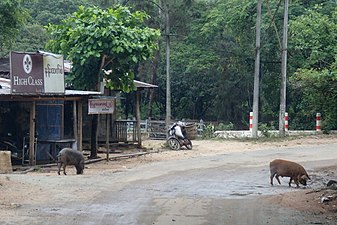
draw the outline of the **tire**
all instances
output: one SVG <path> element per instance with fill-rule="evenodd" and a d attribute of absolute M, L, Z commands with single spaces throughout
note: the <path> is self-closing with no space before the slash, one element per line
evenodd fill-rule
<path fill-rule="evenodd" d="M 167 140 L 169 146 L 171 150 L 178 150 L 182 147 L 181 146 L 179 142 L 176 138 L 169 138 L 168 141 Z"/>
<path fill-rule="evenodd" d="M 185 141 L 185 145 L 188 150 L 191 150 L 192 148 L 192 143 L 189 139 L 185 139 L 187 140 L 183 140 Z"/>

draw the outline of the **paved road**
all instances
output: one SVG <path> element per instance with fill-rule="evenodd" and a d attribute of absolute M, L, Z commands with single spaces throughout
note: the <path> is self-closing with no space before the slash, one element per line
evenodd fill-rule
<path fill-rule="evenodd" d="M 12 180 L 41 186 L 41 195 L 50 195 L 49 199 L 43 201 L 32 198 L 31 203 L 22 205 L 8 212 L 8 216 L 0 219 L 0 224 L 45 224 L 70 225 L 74 224 L 89 225 L 105 224 L 110 225 L 128 225 L 132 224 L 143 225 L 165 225 L 174 224 L 178 225 L 229 224 L 236 224 L 240 225 L 249 224 L 329 224 L 322 215 L 313 215 L 270 204 L 260 196 L 279 194 L 297 189 L 287 187 L 288 178 L 282 180 L 284 185 L 271 187 L 269 183 L 269 173 L 268 162 L 276 158 L 284 158 L 299 162 L 308 170 L 309 174 L 318 168 L 337 164 L 337 144 L 330 144 L 311 147 L 298 146 L 294 148 L 261 150 L 257 151 L 241 152 L 181 160 L 151 163 L 118 173 L 106 171 L 97 176 L 92 175 L 74 176 L 48 176 L 44 175 L 34 176 L 28 181 L 21 175 L 10 175 Z M 316 187 L 318 183 L 313 182 L 310 187 Z"/>

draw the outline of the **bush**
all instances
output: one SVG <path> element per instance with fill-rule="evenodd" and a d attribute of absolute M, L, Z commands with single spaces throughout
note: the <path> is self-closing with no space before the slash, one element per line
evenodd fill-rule
<path fill-rule="evenodd" d="M 233 130 L 234 128 L 234 124 L 230 122 L 228 123 L 230 124 L 219 123 L 216 129 L 217 130 L 223 131 L 224 130 Z"/>
<path fill-rule="evenodd" d="M 273 136 L 272 133 L 268 132 L 271 130 L 275 130 L 275 127 L 267 124 L 265 123 L 260 123 L 259 125 L 259 129 L 264 137 L 271 137 Z"/>
<path fill-rule="evenodd" d="M 211 123 L 207 125 L 206 125 L 203 131 L 202 137 L 205 139 L 212 138 L 214 137 L 214 133 L 215 129 L 214 125 Z"/>

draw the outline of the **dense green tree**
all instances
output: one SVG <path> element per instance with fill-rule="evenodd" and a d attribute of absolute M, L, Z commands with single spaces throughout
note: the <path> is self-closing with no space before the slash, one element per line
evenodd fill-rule
<path fill-rule="evenodd" d="M 79 6 L 94 6 L 94 4 L 87 0 L 60 0 L 56 1 L 44 0 L 39 0 L 29 4 L 25 5 L 29 8 L 31 16 L 34 20 L 34 22 L 39 24 L 43 26 L 50 24 L 58 24 L 64 19 L 69 16 L 74 12 L 77 11 Z"/>
<path fill-rule="evenodd" d="M 176 6 L 172 16 L 178 23 L 171 22 L 172 26 L 179 26 L 171 29 L 176 33 L 172 41 L 171 57 L 172 112 L 173 117 L 177 118 L 217 120 L 222 121 L 234 121 L 241 125 L 247 114 L 242 111 L 249 112 L 251 89 L 250 84 L 252 80 L 248 78 L 250 74 L 248 71 L 252 69 L 253 62 L 249 56 L 254 54 L 252 42 L 247 40 L 254 37 L 254 33 L 251 32 L 249 22 L 253 22 L 254 11 L 252 10 L 253 6 L 249 1 L 243 3 L 238 1 L 229 3 L 225 1 L 209 2 L 196 1 L 192 6 L 186 7 Z M 240 2 L 247 5 L 246 7 L 252 18 L 246 21 L 245 27 L 249 27 L 249 35 L 245 32 L 240 30 L 239 26 L 233 23 L 238 19 L 229 20 L 230 15 L 229 12 L 236 3 L 237 9 Z M 161 75 L 160 86 L 164 86 L 165 77 Z M 237 12 L 231 16 L 238 16 Z M 242 36 L 237 36 L 240 31 Z M 164 69 L 159 74 L 164 74 Z"/>
<path fill-rule="evenodd" d="M 77 10 L 80 5 L 86 5 L 84 6 L 94 5 L 88 0 L 62 0 L 58 1 L 36 0 L 26 1 L 20 0 L 21 1 L 14 0 L 16 1 L 9 1 L 1 2 L 0 4 L 10 4 L 12 7 L 6 6 L 5 8 L 13 13 L 13 17 L 16 14 L 21 14 L 25 17 L 19 19 L 19 24 L 15 25 L 16 20 L 8 16 L 6 17 L 14 29 L 10 29 L 14 32 L 7 40 L 15 44 L 9 45 L 4 42 L 6 48 L 3 48 L 2 55 L 5 56 L 11 51 L 31 51 L 44 50 L 46 44 L 50 37 L 44 28 L 44 26 L 50 23 L 56 24 L 60 23 L 61 20 L 70 15 Z M 19 11 L 13 9 L 15 3 L 19 3 L 20 8 Z M 26 18 L 25 23 L 21 23 L 23 18 Z M 6 18 L 0 22 L 6 22 Z M 20 23 L 21 25 L 17 27 Z"/>
<path fill-rule="evenodd" d="M 214 4 L 211 10 L 207 15 L 207 20 L 204 24 L 201 30 L 201 35 L 205 37 L 208 45 L 220 60 L 215 65 L 219 70 L 217 78 L 216 87 L 215 104 L 213 110 L 213 118 L 220 121 L 232 122 L 241 128 L 247 119 L 248 114 L 252 105 L 252 91 L 253 71 L 254 42 L 255 34 L 254 30 L 255 22 L 255 11 L 256 4 L 250 1 L 239 1 L 233 0 L 231 1 L 219 1 Z"/>
<path fill-rule="evenodd" d="M 337 108 L 336 104 L 337 98 L 337 61 L 336 63 L 337 47 L 336 41 L 337 33 L 337 8 L 329 7 L 322 7 L 322 5 L 317 5 L 305 11 L 305 14 L 299 16 L 290 23 L 290 35 L 291 39 L 290 46 L 290 50 L 292 53 L 290 61 L 295 72 L 290 80 L 292 90 L 293 101 L 290 107 L 293 113 L 297 115 L 294 119 L 294 123 L 299 127 L 306 129 L 314 128 L 314 123 L 307 121 L 312 120 L 317 112 L 321 112 L 324 119 L 323 129 L 328 130 L 337 128 L 337 116 L 336 118 Z"/>
<path fill-rule="evenodd" d="M 4 0 L 0 1 L 0 25 L 1 29 L 0 36 L 0 56 L 6 55 L 7 53 L 6 49 L 10 48 L 14 41 L 16 36 L 18 33 L 20 28 L 23 24 L 28 15 L 25 8 L 23 8 L 22 4 L 22 0 Z"/>
<path fill-rule="evenodd" d="M 91 90 L 95 89 L 103 76 L 106 82 L 106 86 L 112 89 L 118 90 L 122 90 L 127 92 L 133 89 L 134 70 L 134 65 L 141 61 L 149 59 L 156 48 L 156 41 L 159 36 L 159 31 L 146 27 L 143 22 L 148 16 L 144 13 L 139 11 L 132 13 L 128 8 L 120 6 L 112 10 L 112 8 L 105 10 L 94 7 L 90 8 L 80 7 L 78 11 L 66 19 L 59 25 L 49 25 L 48 28 L 53 38 L 49 43 L 49 47 L 53 50 L 65 54 L 67 58 L 73 62 L 72 76 L 75 87 Z M 111 71 L 109 74 L 103 73 L 102 70 Z"/>
<path fill-rule="evenodd" d="M 38 50 L 43 50 L 45 47 L 45 45 L 49 39 L 49 36 L 44 28 L 39 24 L 33 24 L 27 23 L 26 25 L 21 28 L 16 40 L 15 45 L 12 46 L 11 50 L 14 51 L 19 51 L 34 52 Z"/>
<path fill-rule="evenodd" d="M 192 119 L 216 120 L 228 123 L 233 122 L 236 128 L 248 128 L 248 113 L 252 109 L 255 38 L 256 1 L 244 0 L 87 0 L 64 0 L 58 1 L 36 0 L 25 6 L 31 17 L 22 29 L 12 50 L 20 50 L 33 51 L 43 48 L 44 44 L 50 37 L 43 30 L 43 26 L 50 23 L 58 24 L 77 10 L 79 5 L 90 6 L 95 5 L 101 8 L 113 7 L 118 3 L 146 12 L 151 17 L 144 17 L 142 23 L 165 32 L 165 19 L 162 4 L 167 3 L 170 22 L 171 68 L 172 115 L 173 119 L 187 118 Z M 334 105 L 334 83 L 336 67 L 336 1 L 326 0 L 295 0 L 290 2 L 289 11 L 289 34 L 288 63 L 287 110 L 290 116 L 290 129 L 312 129 L 314 112 L 319 110 L 331 129 L 337 127 Z M 281 62 L 281 48 L 280 44 L 282 35 L 284 0 L 269 0 L 263 2 L 261 39 L 260 110 L 259 121 L 277 127 L 279 106 Z M 165 35 L 156 40 L 159 48 L 151 60 L 133 62 L 129 68 L 128 74 L 134 74 L 135 79 L 156 84 L 160 87 L 152 91 L 147 95 L 142 95 L 142 106 L 147 103 L 148 107 L 142 107 L 143 118 L 148 116 L 159 119 L 165 118 L 166 92 L 166 76 Z M 74 69 L 79 73 L 83 71 L 97 71 L 91 76 L 77 77 L 74 81 L 77 86 L 83 86 L 87 89 L 95 89 L 98 81 L 98 75 L 103 76 L 98 65 L 101 58 L 90 54 L 101 47 L 94 44 L 90 46 L 79 45 L 81 54 L 89 54 L 85 56 L 94 64 L 85 64 Z M 128 106 L 124 108 L 127 115 L 132 111 L 132 96 L 127 96 Z M 117 67 L 110 64 L 105 69 L 127 70 L 124 66 L 114 62 Z M 18 2 L 4 0 L 0 5 Z M 64 48 L 72 49 L 72 46 L 63 45 Z M 91 37 L 92 41 L 97 44 L 95 37 Z M 131 85 L 121 88 L 132 89 Z M 90 33 L 95 33 L 89 25 Z M 3 43 L 11 41 L 7 38 Z M 85 86 L 86 82 L 92 84 Z"/>

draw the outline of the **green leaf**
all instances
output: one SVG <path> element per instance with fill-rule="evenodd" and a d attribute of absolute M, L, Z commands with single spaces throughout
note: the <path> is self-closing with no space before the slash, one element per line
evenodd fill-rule
<path fill-rule="evenodd" d="M 125 91 L 130 91 L 133 83 L 133 70 L 135 64 L 145 59 L 144 55 L 151 55 L 156 46 L 155 44 L 160 37 L 159 30 L 146 27 L 143 21 L 146 16 L 146 12 L 139 12 L 131 13 L 130 9 L 122 6 L 118 6 L 114 8 L 102 9 L 95 7 L 89 8 L 81 6 L 77 12 L 62 21 L 60 26 L 49 26 L 48 31 L 53 34 L 53 39 L 48 43 L 55 48 L 60 48 L 64 50 L 64 54 L 68 55 L 69 59 L 73 61 L 73 83 L 76 88 L 80 88 L 88 90 L 95 89 L 97 82 L 97 78 L 101 73 L 101 57 L 104 53 L 108 59 L 114 59 L 105 61 L 106 64 L 104 69 L 114 71 L 105 77 L 111 81 L 108 87 Z M 140 49 L 140 45 L 147 46 Z"/>

